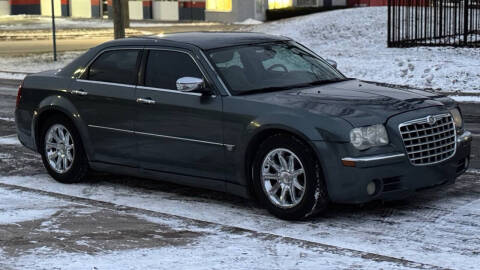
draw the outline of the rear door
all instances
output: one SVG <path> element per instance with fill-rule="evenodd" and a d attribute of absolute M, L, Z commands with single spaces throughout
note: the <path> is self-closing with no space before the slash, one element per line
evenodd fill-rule
<path fill-rule="evenodd" d="M 135 118 L 135 87 L 138 76 L 138 66 L 141 60 L 142 49 L 120 48 L 112 49 L 101 52 L 90 65 L 80 79 L 76 79 L 70 88 L 73 101 L 79 111 L 79 115 L 87 125 L 94 153 L 93 152 L 94 161 L 131 166 L 137 165 L 134 159 L 136 151 L 136 145 L 133 131 Z"/>
<path fill-rule="evenodd" d="M 192 77 L 203 78 L 208 84 L 208 80 L 201 67 L 189 51 L 166 49 L 146 49 L 147 55 L 143 80 L 137 88 L 137 99 L 145 102 L 137 104 L 137 119 L 135 123 L 135 129 L 137 133 L 138 155 L 142 168 L 151 170 L 217 179 L 224 179 L 224 150 L 222 124 L 222 98 L 217 95 L 205 95 L 193 92 L 185 93 L 176 90 L 176 81 L 182 77 Z"/>

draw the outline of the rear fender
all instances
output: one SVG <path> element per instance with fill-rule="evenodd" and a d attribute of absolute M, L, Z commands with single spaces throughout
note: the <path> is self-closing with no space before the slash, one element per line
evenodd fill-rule
<path fill-rule="evenodd" d="M 90 137 L 88 134 L 88 127 L 81 117 L 78 111 L 74 105 L 65 97 L 61 95 L 50 95 L 41 101 L 37 109 L 34 110 L 32 124 L 32 134 L 34 134 L 34 145 L 35 149 L 40 152 L 38 148 L 39 130 L 40 132 L 39 121 L 47 114 L 53 113 L 57 112 L 62 114 L 72 121 L 73 124 L 76 128 L 80 135 L 83 145 L 85 151 L 89 160 L 91 160 L 90 157 L 93 157 L 93 150 L 91 146 L 91 142 Z"/>

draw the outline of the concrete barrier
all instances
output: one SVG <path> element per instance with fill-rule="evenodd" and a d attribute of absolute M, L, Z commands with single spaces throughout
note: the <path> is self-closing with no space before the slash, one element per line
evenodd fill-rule
<path fill-rule="evenodd" d="M 41 16 L 42 15 L 46 16 L 50 16 L 52 15 L 52 11 L 51 0 L 41 0 L 40 3 Z M 55 16 L 62 16 L 62 11 L 61 0 L 54 0 L 54 6 Z"/>
<path fill-rule="evenodd" d="M 168 21 L 178 21 L 179 19 L 179 11 L 178 2 L 176 1 L 153 1 L 153 19 L 157 20 Z"/>
<path fill-rule="evenodd" d="M 10 4 L 9 0 L 0 0 L 0 16 L 6 15 L 10 15 Z"/>
<path fill-rule="evenodd" d="M 71 17 L 78 18 L 91 18 L 92 16 L 92 8 L 91 1 L 89 0 L 70 0 L 70 13 Z"/>
<path fill-rule="evenodd" d="M 134 1 L 129 1 L 129 18 L 132 20 L 142 20 L 143 18 L 143 2 L 141 1 L 136 0 Z"/>

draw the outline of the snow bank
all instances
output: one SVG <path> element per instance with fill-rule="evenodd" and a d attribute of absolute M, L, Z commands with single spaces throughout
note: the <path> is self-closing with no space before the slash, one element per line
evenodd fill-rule
<path fill-rule="evenodd" d="M 21 144 L 17 137 L 17 135 L 10 135 L 12 136 L 8 136 L 0 137 L 0 145 L 19 145 Z"/>
<path fill-rule="evenodd" d="M 444 91 L 467 91 L 480 92 L 480 50 L 471 48 L 429 48 L 425 47 L 409 48 L 387 48 L 387 7 L 368 7 L 331 11 L 264 24 L 252 27 L 251 30 L 272 34 L 288 36 L 306 45 L 325 58 L 330 58 L 338 62 L 340 70 L 348 76 L 368 80 L 409 86 L 423 89 L 427 88 Z"/>
<path fill-rule="evenodd" d="M 261 24 L 264 22 L 260 21 L 250 18 L 249 18 L 245 20 L 240 22 L 236 22 L 235 24 L 242 25 L 256 25 Z"/>
<path fill-rule="evenodd" d="M 58 54 L 58 57 L 56 62 L 53 61 L 53 57 L 52 53 L 32 54 L 21 57 L 0 57 L 0 78 L 5 79 L 9 79 L 20 80 L 24 78 L 28 73 L 33 73 L 47 70 L 58 69 L 63 67 L 69 63 L 84 52 L 63 52 Z"/>

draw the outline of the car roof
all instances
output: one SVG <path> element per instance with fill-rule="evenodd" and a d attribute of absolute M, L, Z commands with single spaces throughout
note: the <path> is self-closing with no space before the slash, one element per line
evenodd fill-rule
<path fill-rule="evenodd" d="M 156 35 L 137 37 L 132 38 L 135 39 L 144 39 L 154 40 L 156 45 L 163 45 L 162 40 L 169 44 L 176 43 L 179 45 L 192 45 L 204 50 L 242 45 L 263 43 L 268 42 L 282 41 L 291 40 L 287 37 L 251 32 L 184 32 L 180 33 L 176 33 Z M 124 43 L 128 43 L 129 38 L 122 40 L 118 40 L 115 42 Z"/>

